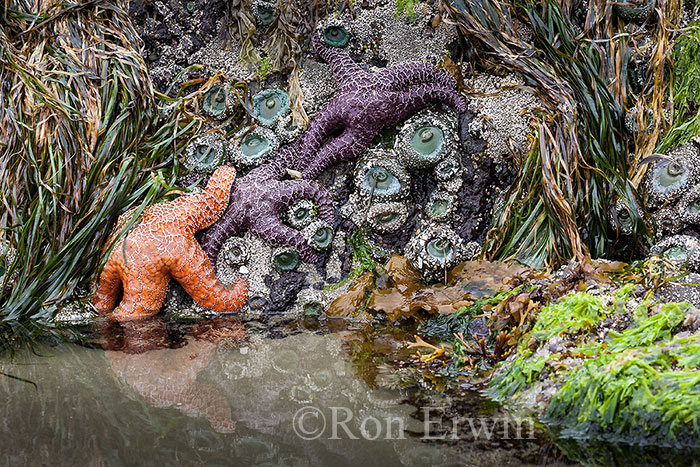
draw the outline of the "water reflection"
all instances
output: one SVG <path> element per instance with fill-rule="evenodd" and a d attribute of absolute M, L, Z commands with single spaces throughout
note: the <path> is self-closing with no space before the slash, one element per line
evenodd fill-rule
<path fill-rule="evenodd" d="M 230 407 L 221 390 L 215 385 L 198 381 L 197 377 L 210 362 L 215 353 L 218 344 L 237 345 L 247 338 L 244 324 L 232 318 L 221 318 L 199 324 L 190 329 L 186 338 L 176 341 L 171 338 L 164 322 L 159 319 L 130 322 L 121 324 L 110 322 L 100 326 L 104 342 L 105 355 L 118 381 L 124 386 L 127 397 L 131 396 L 128 389 L 133 390 L 139 397 L 158 408 L 173 407 L 189 417 L 204 417 L 218 433 L 233 433 L 236 423 L 232 420 Z"/>

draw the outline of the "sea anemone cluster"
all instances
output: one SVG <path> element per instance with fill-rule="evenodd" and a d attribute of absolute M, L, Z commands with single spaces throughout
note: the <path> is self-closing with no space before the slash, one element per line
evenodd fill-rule
<path fill-rule="evenodd" d="M 700 150 L 698 141 L 695 140 L 671 151 L 661 159 L 657 161 L 648 170 L 644 184 L 647 196 L 646 205 L 659 242 L 652 247 L 651 254 L 662 254 L 674 262 L 687 262 L 690 269 L 696 271 L 700 270 L 700 263 L 694 257 L 698 250 L 698 236 L 693 229 L 700 225 Z"/>

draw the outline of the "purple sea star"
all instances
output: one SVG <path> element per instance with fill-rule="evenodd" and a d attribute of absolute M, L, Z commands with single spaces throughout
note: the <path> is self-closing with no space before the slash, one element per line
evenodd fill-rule
<path fill-rule="evenodd" d="M 228 208 L 221 218 L 205 233 L 201 245 L 215 265 L 219 250 L 226 239 L 247 229 L 274 246 L 290 246 L 296 248 L 303 260 L 311 262 L 316 261 L 316 254 L 300 232 L 283 224 L 279 217 L 285 209 L 300 199 L 308 199 L 317 204 L 320 219 L 333 226 L 334 208 L 330 194 L 320 185 L 310 180 L 334 164 L 360 156 L 383 127 L 395 124 L 407 118 L 421 108 L 434 104 L 446 104 L 460 112 L 466 111 L 466 101 L 456 90 L 456 82 L 448 73 L 438 70 L 429 63 L 415 62 L 399 64 L 374 73 L 366 71 L 353 61 L 346 50 L 327 46 L 316 33 L 313 39 L 315 48 L 323 60 L 330 64 L 340 92 L 315 118 L 306 132 L 289 145 L 282 147 L 271 161 L 258 167 L 235 182 Z M 283 180 L 289 169 L 303 173 L 304 180 Z"/>

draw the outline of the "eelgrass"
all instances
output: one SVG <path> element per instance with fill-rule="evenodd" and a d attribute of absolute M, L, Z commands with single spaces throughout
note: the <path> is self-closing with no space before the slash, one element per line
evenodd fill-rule
<path fill-rule="evenodd" d="M 678 146 L 686 143 L 696 136 L 700 135 L 700 84 L 698 84 L 698 76 L 700 76 L 700 23 L 693 22 L 682 32 L 673 45 L 672 59 L 674 68 L 672 89 L 673 115 L 672 125 L 662 138 L 657 148 L 658 152 L 663 153 Z"/>
<path fill-rule="evenodd" d="M 529 151 L 520 161 L 517 179 L 505 195 L 505 202 L 495 216 L 484 247 L 487 257 L 497 259 L 515 259 L 534 266 L 553 266 L 574 258 L 607 256 L 614 252 L 615 232 L 608 215 L 615 199 L 622 198 L 628 206 L 637 206 L 635 189 L 628 181 L 629 161 L 625 133 L 623 106 L 627 76 L 621 72 L 621 57 L 625 57 L 624 42 L 611 40 L 610 4 L 592 5 L 590 10 L 579 2 L 570 2 L 564 8 L 551 1 L 539 3 L 528 1 L 513 4 L 496 0 L 453 0 L 447 7 L 462 36 L 469 40 L 484 63 L 518 73 L 525 80 L 526 88 L 539 95 L 546 107 L 535 123 L 536 128 Z M 530 42 L 519 37 L 512 12 L 516 12 L 532 29 L 535 39 Z M 640 213 L 631 208 L 635 239 L 646 232 Z M 582 32 L 576 33 L 572 17 L 577 8 L 588 12 Z"/>
<path fill-rule="evenodd" d="M 1 234 L 16 251 L 15 259 L 2 279 L 0 298 L 0 320 L 45 319 L 75 297 L 77 291 L 87 292 L 104 258 L 103 247 L 116 218 L 130 207 L 138 206 L 142 209 L 159 198 L 172 183 L 178 170 L 176 154 L 184 137 L 198 123 L 184 109 L 184 99 L 164 101 L 155 97 L 144 61 L 139 53 L 139 39 L 126 14 L 113 2 L 106 0 L 67 2 L 54 0 L 42 1 L 13 0 L 1 6 L 0 51 L 0 178 L 3 209 L 0 215 Z"/>

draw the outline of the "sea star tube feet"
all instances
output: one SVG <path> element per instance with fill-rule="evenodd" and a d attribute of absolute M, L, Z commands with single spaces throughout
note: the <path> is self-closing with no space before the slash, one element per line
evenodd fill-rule
<path fill-rule="evenodd" d="M 144 211 L 135 227 L 115 245 L 99 278 L 97 290 L 93 298 L 93 304 L 100 313 L 110 313 L 111 318 L 121 321 L 128 321 L 143 318 L 157 314 L 163 304 L 169 279 L 172 278 L 179 282 L 198 304 L 217 312 L 235 312 L 247 301 L 248 283 L 243 279 L 237 280 L 230 289 L 225 288 L 216 278 L 212 264 L 194 237 L 196 232 L 212 225 L 227 207 L 236 173 L 234 167 L 220 167 L 213 174 L 202 193 L 194 195 L 182 196 L 172 201 L 154 205 Z M 131 215 L 130 211 L 120 217 L 112 237 L 113 240 Z M 123 291 L 122 302 L 115 308 L 119 295 Z"/>

